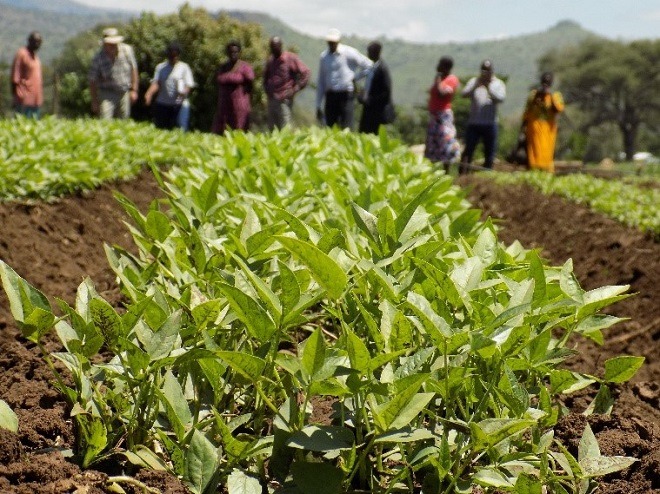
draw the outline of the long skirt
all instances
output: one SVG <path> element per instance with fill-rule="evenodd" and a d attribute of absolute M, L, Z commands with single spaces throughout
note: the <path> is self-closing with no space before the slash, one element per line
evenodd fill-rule
<path fill-rule="evenodd" d="M 431 114 L 430 115 L 427 132 L 425 151 L 425 156 L 433 162 L 452 163 L 458 161 L 460 154 L 460 145 L 456 138 L 456 129 L 454 123 L 453 111 L 450 109 Z"/>

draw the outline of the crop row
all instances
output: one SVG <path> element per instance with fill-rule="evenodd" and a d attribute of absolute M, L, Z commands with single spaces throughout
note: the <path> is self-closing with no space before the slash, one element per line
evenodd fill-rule
<path fill-rule="evenodd" d="M 102 121 L 89 119 L 75 120 L 59 120 L 50 116 L 39 121 L 19 117 L 0 121 L 0 200 L 25 200 L 33 199 L 50 200 L 56 197 L 92 189 L 107 181 L 131 179 L 149 164 L 168 165 L 180 163 L 187 152 L 195 156 L 201 154 L 212 138 L 203 134 L 166 133 L 156 129 L 152 125 L 130 121 Z"/>
<path fill-rule="evenodd" d="M 626 296 L 627 286 L 608 286 L 585 292 L 576 281 L 570 261 L 559 267 L 546 266 L 535 251 L 499 244 L 493 224 L 481 222 L 450 178 L 384 135 L 374 137 L 329 130 L 314 129 L 259 135 L 233 133 L 204 147 L 204 158 L 187 159 L 160 178 L 166 196 L 143 213 L 124 197 L 118 196 L 130 217 L 137 254 L 108 246 L 106 252 L 128 302 L 117 310 L 97 294 L 90 279 L 80 285 L 74 307 L 60 301 L 58 318 L 46 298 L 2 262 L 0 272 L 14 315 L 25 337 L 38 344 L 53 325 L 64 349 L 51 355 L 42 347 L 78 428 L 75 456 L 84 467 L 116 455 L 130 463 L 173 471 L 196 493 L 214 492 L 220 483 L 232 494 L 284 493 L 411 492 L 422 485 L 425 493 L 470 492 L 474 485 L 497 492 L 540 492 L 543 485 L 558 493 L 593 491 L 595 477 L 629 466 L 635 459 L 602 456 L 591 430 L 586 428 L 577 458 L 554 439 L 553 427 L 565 412 L 558 397 L 594 385 L 599 390 L 588 412 L 609 413 L 614 405 L 609 388 L 632 377 L 644 359 L 624 356 L 605 361 L 600 377 L 565 370 L 561 364 L 574 353 L 566 344 L 574 333 L 602 344 L 605 330 L 620 320 L 599 311 Z M 56 360 L 67 367 L 71 380 L 57 372 Z"/>
<path fill-rule="evenodd" d="M 584 204 L 594 210 L 602 213 L 624 224 L 650 233 L 660 239 L 660 187 L 647 187 L 624 181 L 603 179 L 594 177 L 587 174 L 578 174 L 558 176 L 540 172 L 526 172 L 522 173 L 493 174 L 492 179 L 502 185 L 526 183 L 535 187 L 545 194 L 555 194 L 580 204 Z"/>

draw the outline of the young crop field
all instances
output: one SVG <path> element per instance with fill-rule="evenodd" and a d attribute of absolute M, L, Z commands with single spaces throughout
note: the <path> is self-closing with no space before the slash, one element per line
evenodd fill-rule
<path fill-rule="evenodd" d="M 341 493 L 346 492 L 523 493 L 655 492 L 660 451 L 658 338 L 660 315 L 657 302 L 660 248 L 650 235 L 525 185 L 498 185 L 490 178 L 464 177 L 462 186 L 390 139 L 315 129 L 260 135 L 236 133 L 226 137 L 160 132 L 148 126 L 114 121 L 106 134 L 98 122 L 20 121 L 21 133 L 4 121 L 0 141 L 8 143 L 0 218 L 0 273 L 5 293 L 0 298 L 0 492 Z M 37 161 L 25 149 L 41 153 Z"/>

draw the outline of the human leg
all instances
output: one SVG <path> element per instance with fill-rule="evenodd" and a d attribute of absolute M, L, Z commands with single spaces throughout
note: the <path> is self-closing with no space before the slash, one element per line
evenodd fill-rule
<path fill-rule="evenodd" d="M 491 125 L 484 125 L 482 131 L 482 136 L 484 145 L 484 149 L 485 161 L 484 166 L 492 170 L 494 161 L 496 148 L 497 138 L 497 124 L 493 124 Z"/>

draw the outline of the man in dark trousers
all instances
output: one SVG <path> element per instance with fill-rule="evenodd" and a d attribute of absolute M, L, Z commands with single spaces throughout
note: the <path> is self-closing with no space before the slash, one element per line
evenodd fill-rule
<path fill-rule="evenodd" d="M 358 100 L 363 106 L 363 110 L 359 126 L 359 132 L 377 134 L 380 125 L 391 123 L 394 119 L 394 109 L 392 101 L 392 85 L 390 73 L 388 68 L 384 61 L 380 58 L 382 47 L 381 43 L 377 41 L 373 41 L 368 46 L 367 50 L 368 58 L 374 62 L 373 66 L 367 76 L 364 91 L 359 95 Z"/>

